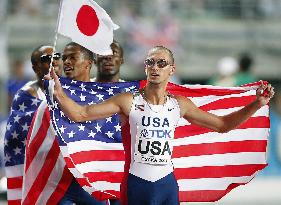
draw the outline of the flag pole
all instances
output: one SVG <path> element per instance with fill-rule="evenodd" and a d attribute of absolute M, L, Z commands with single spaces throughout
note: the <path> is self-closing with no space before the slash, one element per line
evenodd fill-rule
<path fill-rule="evenodd" d="M 57 41 L 58 37 L 58 28 L 61 15 L 61 11 L 62 3 L 63 0 L 59 0 L 59 7 L 58 16 L 56 24 L 55 34 L 53 46 L 53 51 L 50 64 L 49 67 L 49 73 L 50 73 L 52 65 L 53 59 L 54 54 L 56 50 Z"/>

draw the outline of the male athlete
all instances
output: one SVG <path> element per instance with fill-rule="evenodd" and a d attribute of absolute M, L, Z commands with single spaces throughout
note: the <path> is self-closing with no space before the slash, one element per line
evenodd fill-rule
<path fill-rule="evenodd" d="M 123 93 L 115 96 L 99 104 L 87 106 L 80 106 L 69 98 L 65 94 L 55 73 L 51 70 L 51 75 L 55 82 L 55 86 L 54 95 L 62 110 L 71 120 L 79 122 L 83 121 L 100 119 L 108 117 L 116 113 L 120 114 L 125 122 L 130 124 L 130 139 L 123 139 L 124 147 L 130 147 L 131 158 L 125 161 L 130 164 L 126 176 L 126 182 L 122 184 L 122 204 L 147 205 L 165 204 L 174 205 L 179 204 L 178 191 L 178 186 L 173 173 L 173 165 L 171 161 L 171 157 L 173 149 L 171 141 L 174 137 L 174 130 L 181 116 L 190 122 L 213 130 L 217 132 L 227 132 L 235 128 L 245 121 L 260 108 L 268 103 L 274 94 L 272 85 L 261 85 L 257 90 L 256 95 L 256 99 L 238 111 L 229 114 L 224 116 L 218 116 L 201 110 L 186 97 L 169 95 L 166 90 L 169 78 L 175 71 L 175 66 L 172 52 L 168 49 L 162 46 L 156 46 L 149 51 L 145 63 L 145 70 L 147 77 L 147 83 L 145 87 L 134 94 L 130 93 Z"/>

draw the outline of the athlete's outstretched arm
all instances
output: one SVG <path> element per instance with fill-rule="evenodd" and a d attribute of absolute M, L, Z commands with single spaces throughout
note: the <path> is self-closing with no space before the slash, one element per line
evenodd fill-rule
<path fill-rule="evenodd" d="M 127 115 L 129 114 L 131 102 L 132 102 L 132 94 L 128 93 L 124 93 L 114 96 L 107 100 L 99 104 L 82 106 L 78 104 L 66 95 L 56 74 L 52 68 L 51 72 L 51 76 L 54 80 L 55 84 L 54 89 L 54 95 L 60 107 L 65 114 L 70 120 L 78 122 L 105 118 L 111 116 L 116 113 Z"/>
<path fill-rule="evenodd" d="M 227 132 L 235 128 L 252 116 L 255 112 L 263 106 L 267 104 L 274 94 L 273 88 L 270 84 L 268 85 L 262 85 L 256 90 L 256 99 L 241 109 L 239 110 L 224 116 L 218 116 L 201 110 L 192 102 L 188 99 L 178 96 L 178 101 L 180 105 L 181 111 L 181 116 L 183 117 L 191 123 L 206 127 L 218 132 Z M 267 91 L 268 95 L 263 95 L 263 91 Z"/>

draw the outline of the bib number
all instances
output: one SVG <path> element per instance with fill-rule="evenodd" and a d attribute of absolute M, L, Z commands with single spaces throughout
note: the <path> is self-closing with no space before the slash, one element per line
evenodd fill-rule
<path fill-rule="evenodd" d="M 156 165 L 165 165 L 170 163 L 171 159 L 171 151 L 170 147 L 169 140 L 165 139 L 161 139 L 149 138 L 150 139 L 138 137 L 136 142 L 135 149 L 134 157 L 134 161 L 141 163 Z"/>

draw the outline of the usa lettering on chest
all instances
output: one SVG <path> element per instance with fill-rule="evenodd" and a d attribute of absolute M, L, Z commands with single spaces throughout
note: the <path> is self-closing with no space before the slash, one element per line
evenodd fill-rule
<path fill-rule="evenodd" d="M 170 147 L 168 141 L 160 141 L 154 140 L 155 141 L 145 140 L 139 140 L 138 145 L 138 149 L 139 153 L 143 154 L 143 155 L 147 154 L 158 155 L 164 155 L 166 154 L 171 155 L 171 152 Z"/>
<path fill-rule="evenodd" d="M 143 116 L 142 119 L 142 126 L 149 127 L 147 126 L 160 127 L 170 127 L 170 124 L 167 118 L 150 117 Z"/>

